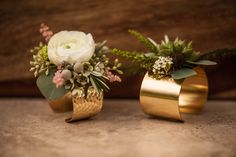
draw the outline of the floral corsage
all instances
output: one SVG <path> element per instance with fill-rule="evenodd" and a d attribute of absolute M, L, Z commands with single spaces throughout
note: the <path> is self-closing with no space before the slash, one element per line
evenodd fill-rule
<path fill-rule="evenodd" d="M 52 100 L 57 99 L 70 92 L 75 95 L 83 91 L 85 97 L 86 97 L 88 89 L 92 87 L 96 90 L 97 93 L 110 90 L 106 82 L 108 81 L 113 82 L 121 82 L 121 79 L 119 75 L 123 73 L 119 68 L 121 67 L 121 63 L 116 59 L 111 63 L 107 55 L 110 51 L 106 45 L 106 41 L 99 43 L 95 43 L 92 34 L 85 34 L 84 32 L 76 31 L 61 31 L 55 34 L 51 31 L 47 25 L 41 23 L 40 31 L 46 42 L 40 42 L 39 46 L 38 46 L 31 50 L 33 54 L 33 59 L 30 63 L 32 67 L 31 67 L 30 71 L 34 71 L 34 76 L 37 77 L 37 84 L 40 90 L 45 97 Z"/>
<path fill-rule="evenodd" d="M 144 36 L 138 32 L 133 30 L 129 30 L 129 33 L 134 36 L 142 43 L 147 47 L 148 51 L 147 53 L 139 52 L 134 51 L 134 52 L 118 50 L 116 48 L 112 50 L 113 54 L 119 55 L 131 60 L 140 64 L 141 68 L 145 69 L 150 77 L 157 79 L 157 80 L 167 76 L 171 77 L 176 80 L 186 78 L 197 74 L 192 67 L 203 65 L 214 65 L 217 63 L 212 61 L 204 59 L 204 55 L 201 55 L 200 52 L 193 50 L 192 46 L 192 42 L 188 42 L 181 40 L 177 38 L 173 41 L 169 40 L 168 36 L 165 36 L 165 38 L 159 45 L 153 40 Z"/>

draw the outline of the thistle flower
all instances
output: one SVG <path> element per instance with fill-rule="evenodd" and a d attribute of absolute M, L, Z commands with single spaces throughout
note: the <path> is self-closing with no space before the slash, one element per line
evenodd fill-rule
<path fill-rule="evenodd" d="M 78 73 L 79 73 L 83 71 L 83 64 L 79 62 L 78 62 L 74 65 L 73 70 Z"/>
<path fill-rule="evenodd" d="M 107 46 L 103 46 L 101 50 L 104 54 L 111 52 L 110 51 L 110 50 Z"/>
<path fill-rule="evenodd" d="M 172 60 L 174 60 L 171 57 L 167 56 L 168 57 L 160 56 L 159 56 L 157 60 L 155 62 L 153 66 L 152 73 L 153 71 L 154 76 L 158 78 L 159 79 L 167 75 L 168 75 L 169 72 L 172 66 L 173 62 Z"/>
<path fill-rule="evenodd" d="M 72 74 L 70 70 L 66 69 L 62 71 L 61 74 L 64 80 L 65 81 L 69 80 L 72 76 Z"/>
<path fill-rule="evenodd" d="M 59 70 L 54 74 L 53 81 L 54 85 L 55 84 L 57 88 L 61 87 L 64 83 L 64 81 L 65 81 L 61 72 L 63 71 Z"/>

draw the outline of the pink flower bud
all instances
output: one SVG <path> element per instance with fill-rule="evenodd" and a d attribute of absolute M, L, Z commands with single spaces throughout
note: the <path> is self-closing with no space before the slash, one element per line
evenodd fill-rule
<path fill-rule="evenodd" d="M 61 87 L 64 83 L 64 80 L 62 74 L 61 75 L 61 70 L 58 70 L 54 75 L 53 80 L 52 80 L 54 84 L 55 84 L 57 88 Z"/>

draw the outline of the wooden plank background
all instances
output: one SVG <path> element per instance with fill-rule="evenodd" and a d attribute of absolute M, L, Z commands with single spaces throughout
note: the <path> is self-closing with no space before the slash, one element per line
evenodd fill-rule
<path fill-rule="evenodd" d="M 127 33 L 127 29 L 131 28 L 135 29 L 152 38 L 159 42 L 163 38 L 164 34 L 168 34 L 171 38 L 178 37 L 188 40 L 194 40 L 193 45 L 195 49 L 204 52 L 210 51 L 219 48 L 229 47 L 230 48 L 236 47 L 236 1 L 230 0 L 200 0 L 196 1 L 182 0 L 69 0 L 59 0 L 55 1 L 51 0 L 1 0 L 0 3 L 0 65 L 1 69 L 0 78 L 0 96 L 39 96 L 40 94 L 35 85 L 35 80 L 30 72 L 28 72 L 31 55 L 28 50 L 38 43 L 42 40 L 37 28 L 41 22 L 45 22 L 56 32 L 62 30 L 79 30 L 92 33 L 96 41 L 108 40 L 108 46 L 122 49 L 135 50 L 144 50 L 143 46 Z M 211 98 L 236 98 L 235 63 L 235 58 L 227 58 L 212 68 L 207 68 L 207 73 L 209 77 L 210 93 Z M 116 84 L 112 86 L 112 92 L 107 96 L 114 97 L 125 97 L 130 98 L 138 96 L 139 88 L 142 76 L 124 76 L 122 85 Z"/>

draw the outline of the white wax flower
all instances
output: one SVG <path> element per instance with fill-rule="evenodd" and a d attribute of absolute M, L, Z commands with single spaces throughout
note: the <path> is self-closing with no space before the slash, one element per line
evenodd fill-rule
<path fill-rule="evenodd" d="M 48 57 L 51 63 L 56 64 L 54 65 L 59 65 L 64 61 L 69 63 L 72 64 L 85 62 L 90 60 L 90 59 L 94 53 L 95 49 L 95 43 L 91 34 L 85 34 L 84 32 L 76 31 L 62 31 L 53 35 L 50 39 L 48 43 Z"/>
<path fill-rule="evenodd" d="M 152 70 L 155 75 L 157 75 L 158 78 L 164 77 L 164 75 L 168 74 L 169 70 L 170 70 L 173 63 L 172 58 L 168 56 L 167 57 L 161 56 L 159 56 L 157 60 L 155 62 L 153 66 L 153 69 Z"/>

